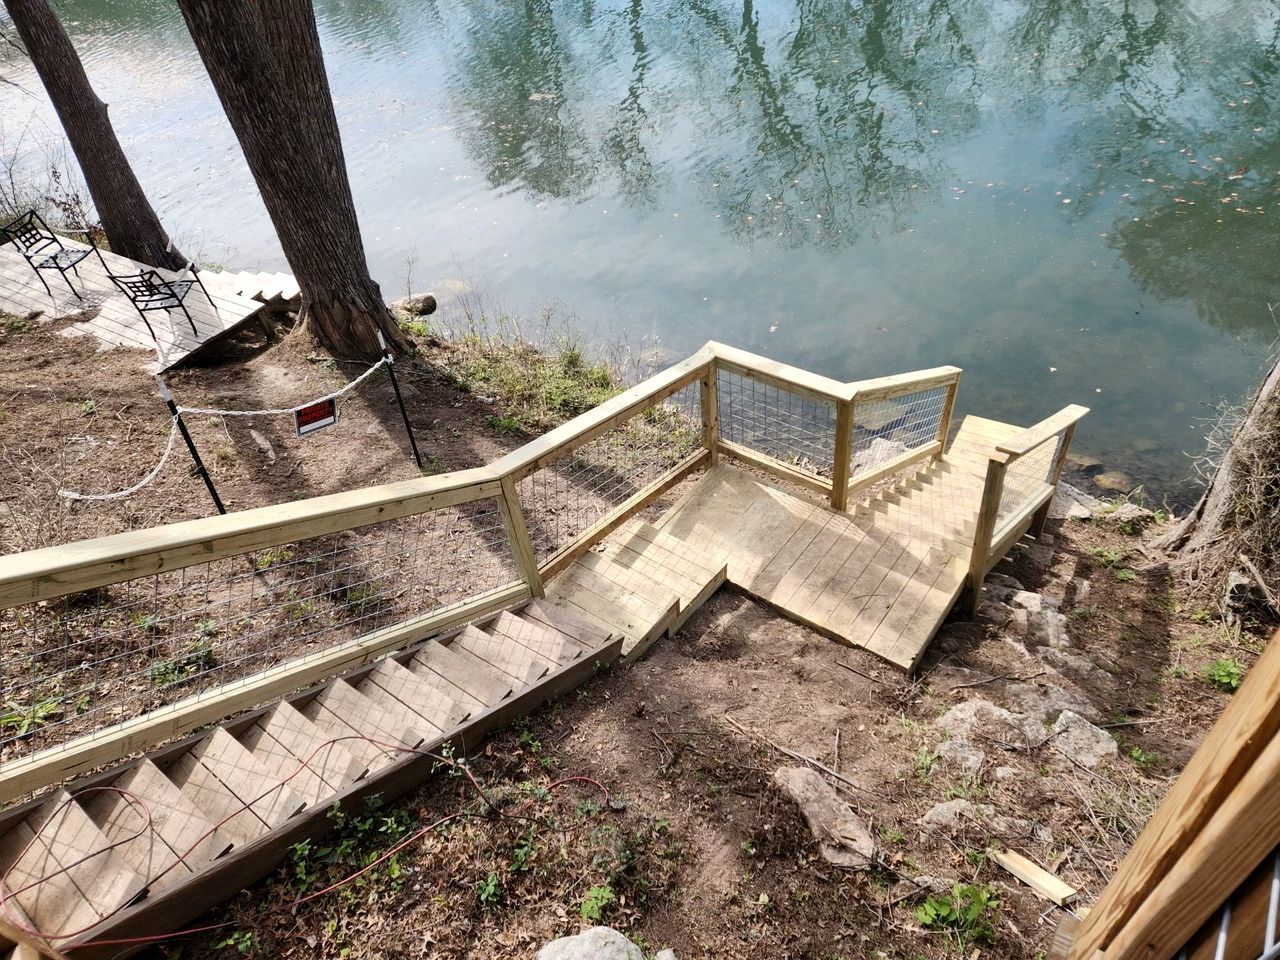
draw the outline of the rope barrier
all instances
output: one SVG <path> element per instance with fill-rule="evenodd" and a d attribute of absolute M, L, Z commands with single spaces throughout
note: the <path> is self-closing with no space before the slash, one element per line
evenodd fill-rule
<path fill-rule="evenodd" d="M 62 489 L 58 491 L 59 496 L 71 500 L 94 501 L 106 501 L 124 498 L 133 494 L 153 481 L 160 473 L 172 452 L 178 431 L 178 418 L 174 417 L 171 421 L 171 429 L 163 452 L 157 464 L 142 480 L 127 489 L 108 494 L 88 494 Z"/>
<path fill-rule="evenodd" d="M 88 494 L 62 489 L 58 491 L 59 496 L 70 500 L 93 501 L 108 501 L 128 497 L 152 482 L 161 472 L 172 452 L 180 424 L 179 419 L 180 414 L 244 417 L 284 415 L 291 415 L 306 407 L 338 398 L 355 389 L 383 366 L 389 366 L 392 361 L 390 356 L 386 355 L 360 375 L 337 390 L 316 399 L 288 408 L 240 411 L 211 408 L 175 407 L 177 414 L 172 418 L 170 432 L 163 453 L 154 468 L 140 481 L 127 489 L 108 494 Z"/>
<path fill-rule="evenodd" d="M 260 410 L 227 410 L 211 408 L 178 407 L 179 413 L 188 414 L 249 417 L 254 416 L 291 415 L 306 407 L 341 397 L 361 384 L 382 366 L 391 364 L 390 358 L 385 356 L 361 375 L 334 392 L 292 407 Z"/>

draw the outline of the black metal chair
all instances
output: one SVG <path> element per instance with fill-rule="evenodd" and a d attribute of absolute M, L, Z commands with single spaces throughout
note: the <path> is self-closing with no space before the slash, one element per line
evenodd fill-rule
<path fill-rule="evenodd" d="M 127 275 L 115 275 L 103 261 L 103 266 L 112 282 L 133 304 L 154 340 L 158 341 L 146 313 L 162 310 L 167 312 L 176 307 L 181 310 L 190 325 L 194 336 L 199 337 L 197 328 L 184 302 L 187 295 L 194 287 L 199 287 L 216 314 L 217 308 L 199 276 L 198 270 L 191 263 L 179 278 L 165 281 L 155 269 Z M 184 279 L 188 273 L 192 279 Z"/>
<path fill-rule="evenodd" d="M 66 276 L 69 270 L 79 276 L 77 265 L 91 254 L 93 248 L 79 249 L 66 247 L 35 210 L 30 210 L 4 226 L 0 227 L 0 246 L 11 242 L 33 269 L 49 296 L 53 297 L 51 290 L 43 275 L 43 271 L 55 270 L 59 273 L 70 290 L 80 300 L 85 299 Z"/>

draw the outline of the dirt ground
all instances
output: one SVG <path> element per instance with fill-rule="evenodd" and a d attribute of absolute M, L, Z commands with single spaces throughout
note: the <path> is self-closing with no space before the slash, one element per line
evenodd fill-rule
<path fill-rule="evenodd" d="M 463 776 L 443 773 L 391 809 L 346 818 L 333 845 L 298 851 L 281 871 L 203 921 L 227 927 L 151 949 L 154 956 L 531 958 L 541 943 L 595 922 L 616 926 L 650 950 L 671 945 L 682 960 L 745 958 L 906 958 L 969 955 L 1033 958 L 1044 949 L 1059 913 L 991 863 L 984 851 L 1004 842 L 1053 870 L 1091 901 L 1229 696 L 1202 676 L 1207 665 L 1226 657 L 1247 667 L 1260 647 L 1255 632 L 1233 633 L 1179 594 L 1132 537 L 1102 523 L 1074 522 L 1051 527 L 1056 552 L 1048 568 L 1023 555 L 1001 566 L 1032 590 L 1063 600 L 1074 648 L 1099 668 L 1078 684 L 1057 676 L 989 623 L 956 621 L 944 626 L 916 680 L 789 622 L 740 594 L 723 589 L 681 631 L 632 667 L 609 672 L 492 739 L 470 765 L 493 805 Z M 0 333 L 0 537 L 7 551 L 210 514 L 204 489 L 178 455 L 155 484 L 127 501 L 64 505 L 53 494 L 62 487 L 94 492 L 123 488 L 148 472 L 161 451 L 169 416 L 140 369 L 146 356 L 58 336 L 55 325 Z M 196 417 L 191 429 L 229 509 L 237 509 L 413 476 L 417 473 L 389 385 L 379 373 L 344 405 L 338 427 L 299 439 L 287 419 L 261 423 Z M 975 696 L 1008 706 L 1048 680 L 1090 701 L 1120 745 L 1119 758 L 1092 771 L 1076 766 L 1047 745 L 984 742 L 986 760 L 977 775 L 961 775 L 936 756 L 939 715 Z M 246 331 L 199 367 L 166 378 L 181 404 L 235 407 L 285 406 L 324 393 L 351 378 L 362 367 L 321 359 L 291 341 L 266 349 L 258 331 Z M 502 404 L 457 384 L 446 343 L 401 368 L 406 401 L 431 472 L 483 464 L 524 439 L 493 421 Z M 802 763 L 783 751 L 810 757 L 840 774 L 830 780 L 875 833 L 879 863 L 869 872 L 844 872 L 824 863 L 799 813 L 770 783 L 778 765 Z M 921 925 L 914 912 L 927 895 L 912 877 L 990 886 L 997 899 L 991 938 L 966 945 Z M 926 831 L 918 821 L 936 803 L 963 797 L 1049 830 L 997 841 L 977 826 L 954 834 Z M 293 900 L 372 863 L 370 872 L 333 893 L 294 908 Z M 382 862 L 390 846 L 445 817 L 455 817 Z M 1081 578 L 1092 584 L 1087 600 L 1077 597 Z"/>

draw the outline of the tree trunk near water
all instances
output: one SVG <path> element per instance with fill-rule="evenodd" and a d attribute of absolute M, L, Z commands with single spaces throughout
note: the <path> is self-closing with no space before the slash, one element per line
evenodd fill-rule
<path fill-rule="evenodd" d="M 178 0 L 180 9 L 244 153 L 302 294 L 300 328 L 337 356 L 378 357 L 377 331 L 398 351 L 409 351 L 413 346 L 395 322 L 368 271 L 311 0 Z"/>
<path fill-rule="evenodd" d="M 1172 554 L 1174 566 L 1220 597 L 1233 570 L 1241 571 L 1269 597 L 1280 596 L 1280 360 L 1275 362 L 1242 418 L 1237 422 L 1208 487 L 1195 508 L 1152 544 Z"/>
<path fill-rule="evenodd" d="M 143 263 L 168 269 L 181 269 L 186 263 L 180 252 L 170 247 L 170 239 L 146 197 L 117 138 L 109 118 L 107 105 L 96 96 L 78 55 L 47 0 L 4 0 L 5 6 L 53 104 L 75 154 L 112 251 Z"/>

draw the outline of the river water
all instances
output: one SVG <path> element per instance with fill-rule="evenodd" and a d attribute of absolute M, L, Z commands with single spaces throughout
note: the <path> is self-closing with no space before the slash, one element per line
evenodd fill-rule
<path fill-rule="evenodd" d="M 964 368 L 961 409 L 1028 424 L 1073 401 L 1093 407 L 1076 444 L 1156 491 L 1185 497 L 1193 459 L 1220 404 L 1239 402 L 1256 380 L 1278 332 L 1267 303 L 1280 301 L 1280 2 L 1157 2 L 729 0 L 474 0 L 316 0 L 322 38 L 371 267 L 389 297 L 413 287 L 479 291 L 487 303 L 526 317 L 549 305 L 589 338 L 624 339 L 653 356 L 681 356 L 711 337 L 846 380 L 953 362 Z M 149 193 L 183 247 L 238 269 L 287 270 L 250 176 L 174 4 L 165 0 L 59 0 L 57 5 Z M 28 92 L 0 86 L 0 116 L 6 141 L 47 148 L 58 130 L 35 77 L 21 68 L 9 72 Z"/>

